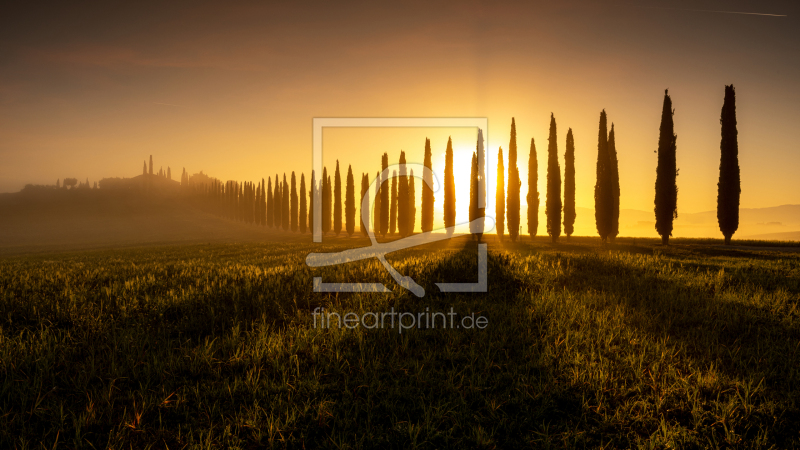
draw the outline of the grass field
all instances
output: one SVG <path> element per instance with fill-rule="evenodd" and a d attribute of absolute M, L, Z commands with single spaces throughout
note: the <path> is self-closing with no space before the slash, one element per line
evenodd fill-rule
<path fill-rule="evenodd" d="M 666 248 L 651 240 L 621 240 L 608 248 L 589 238 L 553 245 L 542 239 L 502 245 L 490 237 L 487 294 L 440 294 L 433 282 L 476 281 L 476 246 L 463 237 L 442 245 L 404 251 L 389 258 L 396 268 L 424 286 L 428 294 L 420 299 L 397 287 L 376 260 L 323 269 L 308 269 L 305 254 L 321 250 L 308 239 L 284 234 L 273 242 L 237 244 L 191 244 L 0 258 L 0 448 L 408 448 L 800 448 L 800 253 L 765 251 L 758 245 L 721 248 L 711 241 L 679 241 Z M 335 312 L 450 311 L 487 316 L 485 329 L 317 329 L 310 313 L 318 306 Z M 381 281 L 395 291 L 389 294 L 314 294 L 311 289 L 315 275 L 327 281 Z M 367 243 L 363 239 L 329 239 L 324 246 L 327 252 Z"/>

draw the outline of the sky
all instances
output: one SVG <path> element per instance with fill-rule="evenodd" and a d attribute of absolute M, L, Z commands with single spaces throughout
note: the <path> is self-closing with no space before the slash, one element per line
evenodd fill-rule
<path fill-rule="evenodd" d="M 557 121 L 561 169 L 568 128 L 576 137 L 577 207 L 592 208 L 599 113 L 604 109 L 615 126 L 621 189 L 621 208 L 652 211 L 661 107 L 665 88 L 672 96 L 677 144 L 679 213 L 715 210 L 719 162 L 720 116 L 726 83 L 736 86 L 743 209 L 800 203 L 800 155 L 796 133 L 800 117 L 800 3 L 788 1 L 651 1 L 475 2 L 168 2 L 27 4 L 10 9 L 0 17 L 0 192 L 14 192 L 29 184 L 52 184 L 66 177 L 91 180 L 140 175 L 142 164 L 152 154 L 157 168 L 207 173 L 223 180 L 256 180 L 293 171 L 310 173 L 313 117 L 488 117 L 489 172 L 501 145 L 507 157 L 511 119 L 515 117 L 523 200 L 526 194 L 528 154 L 532 137 L 538 150 L 540 197 L 544 198 L 550 113 Z M 322 139 L 326 166 L 352 166 L 358 184 L 362 171 L 374 176 L 385 151 L 394 163 L 405 150 L 409 162 L 422 162 L 425 137 L 431 138 L 435 170 L 441 173 L 447 137 L 453 137 L 457 160 L 467 169 L 477 132 L 463 129 L 326 130 Z M 468 185 L 456 176 L 458 215 L 466 215 Z"/>

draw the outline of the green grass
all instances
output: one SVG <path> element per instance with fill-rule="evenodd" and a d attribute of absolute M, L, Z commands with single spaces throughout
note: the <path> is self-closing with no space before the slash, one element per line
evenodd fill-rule
<path fill-rule="evenodd" d="M 476 247 L 462 238 L 437 247 L 408 250 L 389 258 L 396 268 L 425 286 L 428 295 L 420 299 L 397 287 L 375 260 L 316 270 L 304 266 L 305 255 L 320 248 L 294 236 L 283 243 L 193 245 L 0 258 L 0 448 L 260 448 L 264 447 L 397 448 L 800 448 L 800 253 L 718 248 L 714 242 L 687 242 L 664 248 L 649 240 L 620 240 L 616 246 L 602 247 L 593 238 L 552 245 L 543 239 L 502 246 L 492 240 L 489 255 L 489 292 L 482 294 L 440 294 L 433 282 L 476 280 Z M 487 329 L 346 330 L 314 328 L 310 312 L 318 305 L 339 312 L 454 310 L 461 314 L 478 313 L 489 318 Z M 325 281 L 381 281 L 395 291 L 389 294 L 313 294 L 312 277 L 321 275 Z M 365 243 L 364 239 L 328 239 L 327 252 Z"/>

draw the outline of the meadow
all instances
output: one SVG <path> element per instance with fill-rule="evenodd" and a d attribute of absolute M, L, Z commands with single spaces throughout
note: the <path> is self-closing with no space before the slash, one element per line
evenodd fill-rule
<path fill-rule="evenodd" d="M 543 237 L 510 244 L 489 236 L 488 293 L 439 294 L 434 282 L 475 282 L 477 267 L 475 243 L 466 238 L 399 252 L 388 258 L 398 270 L 424 286 L 428 295 L 419 299 L 396 285 L 376 260 L 312 270 L 305 265 L 306 254 L 322 249 L 307 236 L 277 234 L 268 242 L 165 245 L 2 257 L 0 264 L 0 448 L 8 448 L 484 448 L 800 448 L 800 254 L 795 246 L 769 251 L 756 241 L 723 249 L 717 241 L 674 240 L 667 248 L 653 240 L 623 239 L 605 247 L 595 238 L 577 238 L 552 245 Z M 486 329 L 347 329 L 314 327 L 312 313 L 318 306 L 334 312 L 445 311 L 481 314 L 489 319 Z M 383 281 L 393 293 L 312 293 L 315 275 L 327 281 Z M 326 238 L 322 252 L 368 244 L 364 238 Z"/>

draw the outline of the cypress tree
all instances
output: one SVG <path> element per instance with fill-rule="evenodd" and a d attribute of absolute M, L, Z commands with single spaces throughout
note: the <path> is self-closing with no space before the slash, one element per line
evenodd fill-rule
<path fill-rule="evenodd" d="M 314 228 L 314 208 L 315 202 L 319 202 L 319 197 L 315 175 L 315 173 L 312 169 L 312 171 L 309 189 L 308 217 L 308 227 L 313 236 Z"/>
<path fill-rule="evenodd" d="M 470 185 L 469 211 L 470 231 L 473 236 L 473 239 L 479 240 L 480 238 L 478 227 L 471 222 L 475 221 L 478 217 L 478 170 L 477 157 L 476 153 L 473 153 L 471 162 Z"/>
<path fill-rule="evenodd" d="M 392 173 L 391 192 L 390 230 L 390 234 L 394 234 L 396 232 L 397 216 L 397 201 L 398 197 L 397 184 L 397 171 L 393 169 Z"/>
<path fill-rule="evenodd" d="M 389 224 L 390 194 L 390 186 L 387 182 L 385 187 L 383 185 L 387 180 L 382 178 L 380 186 L 380 193 L 381 197 L 380 206 L 381 206 L 380 213 L 380 232 L 385 237 L 389 230 Z M 382 157 L 382 172 L 388 168 L 388 154 L 384 153 Z"/>
<path fill-rule="evenodd" d="M 273 228 L 273 220 L 274 216 L 273 211 L 274 206 L 272 186 L 271 178 L 268 178 L 267 198 L 266 215 L 266 222 L 268 227 Z"/>
<path fill-rule="evenodd" d="M 430 185 L 432 185 L 432 160 L 430 140 L 426 137 L 424 159 L 424 166 L 430 170 L 423 173 L 421 216 L 421 226 L 423 232 L 427 232 L 432 231 L 433 227 L 434 207 L 434 193 Z"/>
<path fill-rule="evenodd" d="M 480 243 L 484 231 L 485 217 L 486 185 L 486 178 L 485 155 L 483 133 L 479 127 L 476 148 L 476 190 L 477 198 L 476 202 L 477 214 L 476 218 L 482 219 L 478 223 L 475 228 L 477 239 Z M 485 203 L 482 208 L 481 203 Z"/>
<path fill-rule="evenodd" d="M 278 175 L 276 173 L 276 181 L 274 190 L 273 207 L 274 221 L 274 225 L 276 229 L 280 229 L 282 224 L 282 219 L 281 217 L 283 209 L 281 204 L 282 202 L 281 186 Z"/>
<path fill-rule="evenodd" d="M 171 171 L 171 169 L 168 165 L 167 174 L 167 179 L 172 180 Z"/>
<path fill-rule="evenodd" d="M 520 227 L 520 193 L 521 181 L 519 175 L 519 170 L 517 164 L 517 152 L 516 135 L 515 120 L 512 116 L 511 132 L 509 148 L 509 154 L 507 206 L 507 213 L 508 232 L 511 240 L 515 242 L 518 236 Z"/>
<path fill-rule="evenodd" d="M 330 177 L 328 176 L 326 166 L 323 171 L 321 182 L 322 186 L 322 192 L 320 196 L 322 203 L 322 214 L 321 221 L 323 234 L 328 233 L 331 229 L 331 202 L 330 187 L 328 181 Z"/>
<path fill-rule="evenodd" d="M 455 204 L 456 200 L 455 193 L 456 195 L 453 170 L 453 151 L 451 138 L 448 138 L 445 157 L 444 190 L 444 224 L 447 229 L 455 225 L 456 208 Z"/>
<path fill-rule="evenodd" d="M 556 120 L 551 112 L 551 117 L 548 148 L 547 198 L 546 204 L 547 230 L 554 244 L 561 235 L 561 212 L 562 208 L 561 195 L 561 177 L 558 157 Z"/>
<path fill-rule="evenodd" d="M 153 175 L 153 162 L 152 155 L 150 155 L 149 164 L 149 172 L 147 172 L 151 175 Z"/>
<path fill-rule="evenodd" d="M 527 205 L 527 218 L 528 232 L 532 240 L 537 235 L 538 229 L 538 217 L 540 200 L 538 190 L 538 158 L 534 138 L 531 138 L 531 143 L 529 156 L 528 175 L 528 193 L 526 197 Z"/>
<path fill-rule="evenodd" d="M 346 231 L 349 237 L 351 237 L 355 231 L 355 220 L 356 208 L 355 204 L 354 179 L 351 166 L 348 166 L 348 172 L 346 182 L 345 209 Z"/>
<path fill-rule="evenodd" d="M 415 193 L 415 189 L 414 185 L 415 183 L 413 169 L 412 169 L 408 178 L 408 199 L 407 203 L 408 213 L 408 222 L 407 235 L 413 235 L 416 222 L 415 216 L 416 214 Z"/>
<path fill-rule="evenodd" d="M 612 198 L 611 205 L 609 241 L 613 242 L 619 233 L 619 223 L 620 189 L 619 179 L 618 160 L 615 145 L 615 137 L 614 124 L 612 123 L 611 131 L 609 133 L 608 142 L 609 164 L 609 175 L 611 187 L 611 196 Z"/>
<path fill-rule="evenodd" d="M 565 159 L 564 194 L 564 231 L 568 240 L 574 231 L 574 225 L 576 217 L 575 198 L 575 178 L 574 155 L 574 141 L 571 128 L 567 132 Z"/>
<path fill-rule="evenodd" d="M 502 240 L 504 236 L 505 210 L 505 189 L 504 168 L 502 147 L 500 147 L 498 154 L 497 179 L 496 196 L 496 226 L 498 238 Z"/>
<path fill-rule="evenodd" d="M 665 92 L 659 136 L 657 176 L 655 186 L 655 204 L 656 230 L 662 238 L 662 244 L 667 246 L 672 232 L 674 219 L 678 217 L 677 210 L 677 196 L 678 190 L 676 182 L 678 171 L 676 164 L 676 144 L 677 136 L 674 131 L 672 102 L 667 89 Z"/>
<path fill-rule="evenodd" d="M 262 226 L 266 226 L 266 214 L 267 216 L 266 207 L 266 194 L 265 181 L 262 177 L 261 186 L 261 201 L 260 205 L 262 213 L 260 222 Z"/>
<path fill-rule="evenodd" d="M 143 175 L 146 175 L 147 173 L 147 163 L 145 162 L 143 162 Z"/>
<path fill-rule="evenodd" d="M 594 194 L 595 202 L 595 211 L 596 227 L 602 242 L 606 242 L 611 230 L 612 194 L 611 189 L 608 148 L 607 119 L 604 109 L 600 115 L 598 138 L 598 149 L 596 171 L 596 182 Z"/>
<path fill-rule="evenodd" d="M 290 228 L 290 221 L 291 213 L 290 196 L 289 185 L 287 182 L 286 174 L 284 173 L 283 177 L 282 192 L 282 212 L 281 217 L 282 223 L 282 227 L 284 231 L 288 231 Z"/>
<path fill-rule="evenodd" d="M 342 229 L 342 184 L 339 166 L 339 162 L 337 159 L 334 177 L 334 185 L 333 194 L 334 192 L 333 205 L 334 221 L 333 225 L 335 234 L 338 236 Z"/>
<path fill-rule="evenodd" d="M 720 148 L 721 152 L 719 181 L 718 186 L 718 197 L 717 216 L 720 229 L 725 239 L 725 245 L 730 245 L 732 235 L 737 231 L 739 223 L 740 181 L 740 170 L 738 162 L 738 136 L 735 101 L 735 90 L 733 85 L 726 86 L 723 106 L 721 114 L 721 141 Z"/>
<path fill-rule="evenodd" d="M 327 201 L 328 205 L 327 208 L 328 214 L 326 219 L 328 223 L 328 232 L 332 231 L 332 216 L 331 216 L 333 209 L 333 186 L 331 178 L 331 175 L 328 175 L 327 180 Z"/>
<path fill-rule="evenodd" d="M 292 231 L 295 232 L 298 230 L 299 206 L 299 199 L 297 189 L 296 176 L 294 170 L 291 175 L 291 199 L 290 226 Z"/>
<path fill-rule="evenodd" d="M 363 209 L 362 211 L 363 200 L 368 193 L 369 187 L 368 173 L 363 173 L 361 181 L 361 190 L 360 195 L 358 199 L 358 203 L 359 210 L 362 214 L 359 214 L 359 220 L 361 233 L 365 236 L 368 236 L 367 231 L 369 223 L 368 224 L 369 220 L 365 223 L 363 219 Z"/>
<path fill-rule="evenodd" d="M 382 214 L 382 201 L 381 197 L 382 195 L 380 187 L 382 182 L 381 177 L 381 172 L 379 171 L 376 175 L 376 184 L 375 203 L 373 209 L 373 234 L 376 235 L 380 234 L 381 230 L 382 222 L 381 218 Z"/>
<path fill-rule="evenodd" d="M 404 151 L 401 151 L 399 163 L 400 164 L 398 185 L 397 192 L 397 225 L 398 231 L 401 237 L 404 237 L 408 235 L 408 197 L 408 184 L 407 171 L 405 166 L 406 160 Z"/>
<path fill-rule="evenodd" d="M 299 211 L 299 229 L 301 233 L 305 233 L 307 230 L 307 214 L 308 210 L 307 206 L 306 187 L 304 175 L 305 174 L 301 173 L 300 188 Z"/>

